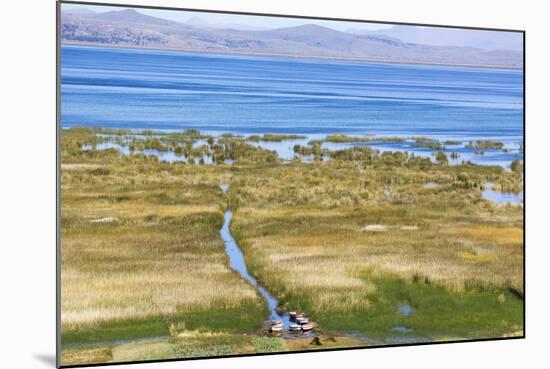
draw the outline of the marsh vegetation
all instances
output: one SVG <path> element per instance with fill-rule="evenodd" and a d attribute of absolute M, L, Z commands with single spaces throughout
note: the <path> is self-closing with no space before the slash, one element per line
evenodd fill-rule
<path fill-rule="evenodd" d="M 296 137 L 262 135 L 252 139 L 234 135 L 212 136 L 193 130 L 181 132 L 109 130 L 76 127 L 62 131 L 61 145 L 62 331 L 63 364 L 210 356 L 367 345 L 381 345 L 405 339 L 427 341 L 523 335 L 523 205 L 504 205 L 482 198 L 488 182 L 495 191 L 518 193 L 523 191 L 522 162 L 513 163 L 511 172 L 499 166 L 482 166 L 469 163 L 450 165 L 446 154 L 430 140 L 419 139 L 414 142 L 433 148 L 436 161 L 406 152 L 382 152 L 365 145 L 332 150 L 322 147 L 322 142 L 294 146 L 294 153 L 314 156 L 313 161 L 283 160 L 276 153 L 248 142 L 304 139 Z M 261 295 L 229 267 L 220 233 L 226 209 L 234 210 L 231 232 L 243 250 L 249 272 L 279 300 L 282 309 L 305 310 L 319 325 L 319 339 L 286 339 L 264 335 L 260 329 L 269 312 Z M 139 151 L 150 149 L 173 152 L 194 161 L 167 162 Z M 96 149 L 107 141 L 134 148 L 125 153 L 115 148 Z M 345 142 L 347 136 L 326 137 L 327 141 Z M 212 157 L 212 165 L 198 165 L 204 156 Z M 411 307 L 409 315 L 399 312 L 403 303 Z M 226 194 L 219 189 L 222 184 L 229 184 Z"/>

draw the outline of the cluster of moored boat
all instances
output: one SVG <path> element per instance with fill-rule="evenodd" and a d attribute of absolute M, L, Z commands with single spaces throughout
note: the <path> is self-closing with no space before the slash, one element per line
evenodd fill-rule
<path fill-rule="evenodd" d="M 305 315 L 304 313 L 292 311 L 288 313 L 290 322 L 288 330 L 292 332 L 299 332 L 304 331 L 304 332 L 312 330 L 314 326 Z M 270 322 L 270 332 L 280 332 L 284 330 L 284 323 L 280 320 L 274 320 Z"/>

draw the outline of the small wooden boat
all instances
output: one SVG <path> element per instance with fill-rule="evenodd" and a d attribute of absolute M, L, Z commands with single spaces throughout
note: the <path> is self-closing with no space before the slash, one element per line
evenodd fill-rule
<path fill-rule="evenodd" d="M 297 312 L 295 311 L 291 311 L 288 313 L 290 318 L 292 319 L 296 317 Z"/>
<path fill-rule="evenodd" d="M 304 331 L 308 331 L 313 329 L 314 327 L 315 326 L 311 323 L 307 323 L 302 325 L 301 326 L 302 330 Z"/>
<path fill-rule="evenodd" d="M 292 323 L 290 324 L 289 325 L 289 330 L 292 331 L 300 331 L 302 330 L 302 326 L 300 324 Z"/>
<path fill-rule="evenodd" d="M 273 320 L 270 322 L 271 326 L 280 326 L 278 325 L 282 326 L 283 325 L 283 321 L 279 320 Z"/>
<path fill-rule="evenodd" d="M 282 325 L 280 326 L 271 326 L 270 329 L 271 332 L 281 332 L 283 330 L 283 326 Z"/>
<path fill-rule="evenodd" d="M 300 324 L 305 324 L 309 322 L 308 318 L 303 317 L 301 318 L 296 318 L 295 321 Z"/>

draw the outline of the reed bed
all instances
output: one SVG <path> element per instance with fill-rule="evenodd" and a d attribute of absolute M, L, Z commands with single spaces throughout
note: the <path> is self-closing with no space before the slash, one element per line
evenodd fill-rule
<path fill-rule="evenodd" d="M 229 268 L 219 231 L 223 222 L 223 211 L 230 208 L 235 212 L 231 230 L 245 254 L 249 271 L 288 308 L 307 311 L 324 332 L 360 332 L 381 340 L 396 334 L 391 327 L 404 325 L 430 340 L 519 335 L 523 333 L 523 206 L 497 205 L 480 197 L 486 182 L 493 182 L 493 190 L 522 191 L 522 175 L 497 168 L 467 164 L 452 166 L 401 154 L 378 155 L 366 150 L 335 153 L 332 160 L 308 164 L 297 161 L 282 164 L 269 152 L 244 145 L 241 138 L 224 136 L 220 154 L 236 156 L 235 164 L 197 165 L 165 162 L 140 154 L 124 155 L 115 150 L 82 150 L 82 146 L 100 144 L 103 139 L 90 129 L 76 128 L 62 132 L 61 215 L 62 269 L 61 274 L 63 363 L 80 363 L 213 355 L 218 354 L 363 345 L 365 341 L 340 337 L 312 347 L 309 343 L 287 341 L 282 349 L 278 340 L 252 340 L 267 315 L 265 303 L 255 289 Z M 213 139 L 196 131 L 165 136 L 158 134 L 160 143 L 175 147 L 200 138 L 215 146 Z M 414 312 L 409 318 L 396 313 L 402 303 L 410 304 Z M 112 343 L 150 336 L 160 337 L 140 343 Z M 69 346 L 88 342 L 97 346 L 77 348 Z M 220 184 L 229 184 L 228 193 L 220 191 Z M 437 184 L 425 189 L 425 183 Z"/>
<path fill-rule="evenodd" d="M 263 284 L 269 286 L 289 309 L 306 310 L 318 321 L 337 330 L 356 330 L 383 337 L 399 319 L 394 319 L 399 304 L 406 302 L 419 307 L 418 314 L 430 314 L 419 310 L 427 302 L 444 306 L 458 306 L 457 301 L 463 300 L 462 306 L 445 318 L 446 325 L 440 313 L 432 313 L 431 320 L 418 321 L 416 329 L 439 334 L 467 334 L 471 336 L 483 336 L 489 334 L 505 335 L 521 326 L 522 316 L 521 312 L 523 287 L 523 248 L 522 229 L 514 216 L 508 216 L 508 221 L 483 224 L 477 214 L 473 212 L 467 224 L 464 213 L 442 210 L 439 217 L 433 216 L 432 210 L 415 209 L 412 215 L 410 207 L 388 206 L 365 209 L 360 208 L 327 210 L 313 209 L 281 209 L 270 211 L 265 209 L 241 208 L 235 214 L 234 231 L 248 258 L 249 265 Z M 383 225 L 382 231 L 364 231 L 367 224 Z M 350 317 L 347 321 L 337 324 L 339 314 Z M 388 322 L 385 327 L 374 327 L 373 321 Z M 488 311 L 495 314 L 479 324 Z M 393 310 L 388 321 L 388 309 Z M 486 312 L 479 311 L 482 303 Z"/>
<path fill-rule="evenodd" d="M 193 322 L 192 313 L 213 311 L 223 313 L 227 326 L 232 320 L 237 328 L 252 329 L 260 323 L 265 311 L 264 303 L 254 288 L 227 267 L 227 258 L 219 232 L 223 219 L 223 202 L 219 187 L 195 177 L 191 178 L 175 173 L 170 174 L 142 172 L 138 166 L 112 164 L 109 174 L 98 176 L 92 172 L 95 167 L 81 166 L 62 171 L 62 259 L 61 288 L 62 342 L 68 344 L 73 342 L 130 338 L 142 335 L 166 335 L 170 324 L 181 320 Z M 140 173 L 132 177 L 133 184 L 127 184 L 129 172 Z M 252 318 L 243 322 L 238 310 Z"/>

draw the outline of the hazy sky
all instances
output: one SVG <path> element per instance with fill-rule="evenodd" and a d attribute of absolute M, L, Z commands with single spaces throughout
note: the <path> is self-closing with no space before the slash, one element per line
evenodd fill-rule
<path fill-rule="evenodd" d="M 296 26 L 306 24 L 316 24 L 342 31 L 351 29 L 366 30 L 374 30 L 391 28 L 392 25 L 369 23 L 313 20 L 277 17 L 250 16 L 242 15 L 221 14 L 201 12 L 195 12 L 168 10 L 152 9 L 136 9 L 136 11 L 148 15 L 180 22 L 185 22 L 191 18 L 198 18 L 212 26 L 240 25 L 253 29 L 269 29 Z M 128 9 L 128 8 L 104 6 L 94 6 L 70 4 L 63 4 L 61 8 L 65 11 L 73 9 L 81 9 L 85 8 L 98 12 L 103 12 Z"/>

